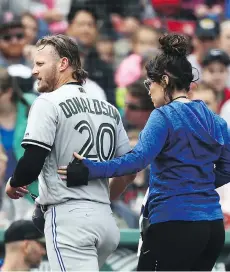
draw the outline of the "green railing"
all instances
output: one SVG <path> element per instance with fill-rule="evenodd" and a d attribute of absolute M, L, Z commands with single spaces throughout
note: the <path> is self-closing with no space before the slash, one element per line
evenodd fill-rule
<path fill-rule="evenodd" d="M 131 247 L 135 247 L 137 246 L 139 241 L 140 233 L 138 229 L 121 229 L 120 232 L 120 245 L 123 246 Z M 226 231 L 225 246 L 229 248 L 230 248 L 230 231 Z M 4 230 L 1 230 L 0 228 L 0 243 L 3 243 L 4 235 Z"/>
<path fill-rule="evenodd" d="M 119 246 L 131 248 L 137 248 L 140 236 L 140 233 L 138 229 L 121 229 L 120 232 L 120 244 Z M 225 247 L 229 254 L 230 254 L 230 231 L 226 231 L 225 246 Z M 0 244 L 4 243 L 3 242 L 4 236 L 4 230 L 1 230 L 0 228 Z"/>
<path fill-rule="evenodd" d="M 120 231 L 121 237 L 121 244 L 123 244 L 127 246 L 136 246 L 138 243 L 140 235 L 140 233 L 138 229 L 121 229 L 121 233 Z M 226 236 L 225 241 L 226 247 L 227 245 L 229 249 L 230 247 L 230 231 L 226 231 Z"/>

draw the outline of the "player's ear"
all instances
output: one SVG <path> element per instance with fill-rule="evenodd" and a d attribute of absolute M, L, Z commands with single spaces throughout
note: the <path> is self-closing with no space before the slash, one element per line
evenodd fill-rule
<path fill-rule="evenodd" d="M 65 57 L 61 58 L 60 63 L 60 64 L 59 68 L 60 72 L 66 70 L 67 69 L 69 65 L 69 61 L 68 58 Z"/>

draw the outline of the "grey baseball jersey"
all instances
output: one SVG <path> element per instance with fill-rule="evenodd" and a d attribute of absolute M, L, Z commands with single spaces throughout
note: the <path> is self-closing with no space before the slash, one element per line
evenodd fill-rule
<path fill-rule="evenodd" d="M 74 151 L 87 158 L 101 161 L 110 159 L 114 157 L 123 155 L 130 150 L 129 140 L 123 126 L 120 115 L 117 109 L 106 101 L 93 99 L 88 96 L 82 87 L 77 84 L 71 83 L 62 86 L 53 92 L 40 95 L 35 101 L 31 108 L 28 119 L 28 122 L 23 141 L 22 146 L 30 144 L 36 145 L 51 151 L 46 159 L 42 170 L 39 176 L 39 195 L 37 202 L 41 204 L 55 204 L 67 201 L 69 199 L 82 199 L 105 203 L 110 203 L 109 194 L 108 179 L 100 179 L 89 182 L 88 186 L 82 186 L 74 188 L 68 188 L 64 182 L 57 173 L 57 169 L 61 166 L 66 165 L 74 159 L 73 154 Z"/>

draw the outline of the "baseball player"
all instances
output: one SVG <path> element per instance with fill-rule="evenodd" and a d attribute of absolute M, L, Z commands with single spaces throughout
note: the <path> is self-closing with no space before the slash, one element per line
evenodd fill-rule
<path fill-rule="evenodd" d="M 57 172 L 59 166 L 68 164 L 73 158 L 73 153 L 76 149 L 82 155 L 92 160 L 104 161 L 124 154 L 130 151 L 129 141 L 117 109 L 105 101 L 90 98 L 81 86 L 87 76 L 86 72 L 82 69 L 77 46 L 73 40 L 63 35 L 45 37 L 36 43 L 37 50 L 35 55 L 33 73 L 38 78 L 38 90 L 41 94 L 33 104 L 30 111 L 26 130 L 22 145 L 25 149 L 24 155 L 20 160 L 13 175 L 6 185 L 6 192 L 10 198 L 18 199 L 28 192 L 25 186 L 29 184 L 39 176 L 39 196 L 36 201 L 43 209 L 45 221 L 44 231 L 46 240 L 47 254 L 52 271 L 80 271 L 85 270 L 98 271 L 108 257 L 116 248 L 119 242 L 120 234 L 110 207 L 108 179 L 93 180 L 86 185 L 78 187 L 71 187 L 71 176 L 65 184 Z M 122 182 L 118 190 L 133 180 L 135 176 L 118 177 Z"/>

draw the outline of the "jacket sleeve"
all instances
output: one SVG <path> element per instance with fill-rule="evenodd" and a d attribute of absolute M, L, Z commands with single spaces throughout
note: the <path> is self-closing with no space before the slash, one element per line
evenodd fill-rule
<path fill-rule="evenodd" d="M 147 122 L 145 127 L 141 133 L 137 144 L 132 151 L 129 152 L 125 155 L 114 159 L 109 161 L 101 162 L 93 162 L 87 159 L 83 159 L 84 165 L 88 167 L 89 171 L 89 180 L 99 178 L 103 178 L 116 177 L 130 174 L 138 172 L 143 169 L 152 162 L 161 151 L 165 144 L 169 131 L 169 126 L 167 120 L 160 111 L 154 110 L 150 116 Z"/>

